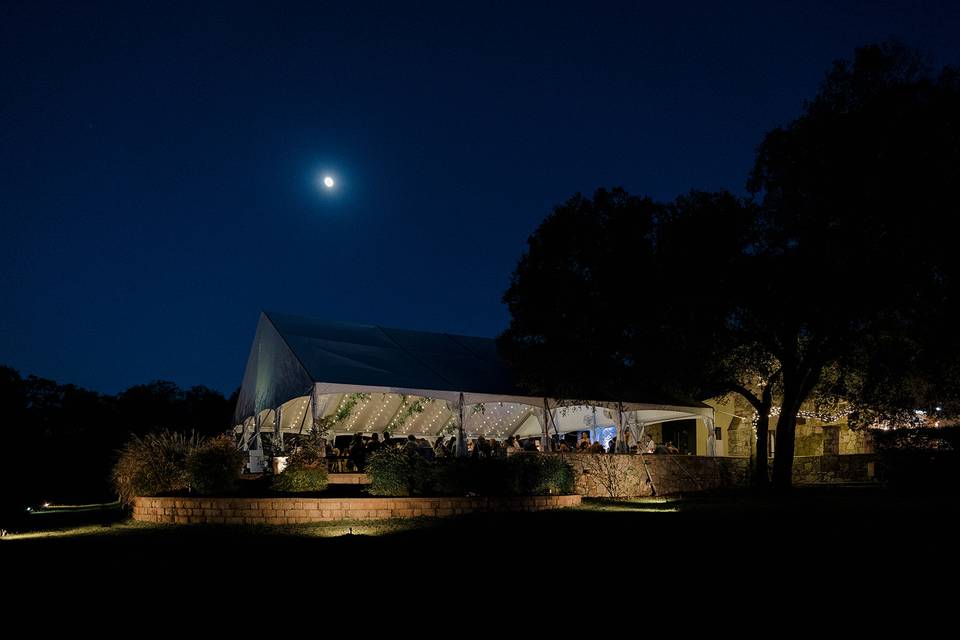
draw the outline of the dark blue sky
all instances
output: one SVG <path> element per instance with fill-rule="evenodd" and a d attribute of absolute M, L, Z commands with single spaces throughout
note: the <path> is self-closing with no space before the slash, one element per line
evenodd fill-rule
<path fill-rule="evenodd" d="M 230 391 L 238 386 L 260 308 L 408 328 L 494 336 L 508 323 L 500 298 L 527 238 L 551 207 L 576 192 L 617 185 L 665 200 L 693 188 L 742 190 L 755 147 L 766 130 L 797 115 L 833 59 L 851 56 L 855 46 L 894 36 L 931 54 L 935 63 L 959 63 L 960 3 L 899 2 L 627 3 L 322 3 L 186 3 L 52 4 L 8 1 L 0 4 L 0 277 L 0 360 L 22 371 L 111 392 L 158 377 Z M 325 169 L 340 179 L 335 195 L 321 193 L 313 186 L 317 173 Z"/>

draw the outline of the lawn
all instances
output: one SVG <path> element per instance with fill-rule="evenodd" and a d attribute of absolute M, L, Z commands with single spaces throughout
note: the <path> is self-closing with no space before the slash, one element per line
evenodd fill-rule
<path fill-rule="evenodd" d="M 893 546 L 909 545 L 911 553 L 936 554 L 960 510 L 951 496 L 897 493 L 874 488 L 798 488 L 789 499 L 757 496 L 747 492 L 677 499 L 585 500 L 581 508 L 536 513 L 476 514 L 452 518 L 328 523 L 283 526 L 161 525 L 132 522 L 116 507 L 101 509 L 87 507 L 32 516 L 33 530 L 10 533 L 0 541 L 0 555 L 23 560 L 67 554 L 88 559 L 195 558 L 214 563 L 245 555 L 256 557 L 276 549 L 289 556 L 320 558 L 332 563 L 356 554 L 376 554 L 388 558 L 411 553 L 441 556 L 466 550 L 484 556 L 576 558 L 600 561 L 614 556 L 651 567 L 697 567 L 716 559 L 729 567 L 732 558 L 743 564 L 765 552 L 774 558 L 788 548 L 799 568 L 811 565 L 860 565 L 885 559 Z"/>
<path fill-rule="evenodd" d="M 560 617 L 590 602 L 591 619 L 622 598 L 633 612 L 655 609 L 678 625 L 689 609 L 699 611 L 699 623 L 712 623 L 718 615 L 749 619 L 755 612 L 803 614 L 810 623 L 836 611 L 882 616 L 892 601 L 900 609 L 915 604 L 938 609 L 937 600 L 952 598 L 953 589 L 936 586 L 958 574 L 951 530 L 960 509 L 951 495 L 893 493 L 879 489 L 813 488 L 796 490 L 787 501 L 741 493 L 680 499 L 608 501 L 588 499 L 581 508 L 532 513 L 476 514 L 451 518 L 277 526 L 156 525 L 132 522 L 120 510 L 88 511 L 89 521 L 12 534 L 0 539 L 0 565 L 7 585 L 18 585 L 15 595 L 31 602 L 62 603 L 84 597 L 139 613 L 175 603 L 189 610 L 216 604 L 218 611 L 270 611 L 278 596 L 288 610 L 321 611 L 323 606 L 364 608 L 371 602 L 387 612 L 407 605 L 420 612 L 452 601 L 527 617 L 543 602 Z"/>

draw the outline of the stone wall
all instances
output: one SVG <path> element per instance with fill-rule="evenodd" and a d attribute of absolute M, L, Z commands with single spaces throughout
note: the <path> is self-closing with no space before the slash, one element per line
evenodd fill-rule
<path fill-rule="evenodd" d="M 799 421 L 795 428 L 795 456 L 816 456 L 823 455 L 824 451 L 824 430 L 822 427 L 809 424 L 800 424 Z"/>
<path fill-rule="evenodd" d="M 842 455 L 855 454 L 871 454 L 876 452 L 874 445 L 872 434 L 866 430 L 854 431 L 848 428 L 839 430 L 839 449 L 838 453 Z"/>
<path fill-rule="evenodd" d="M 821 425 L 812 421 L 796 424 L 795 445 L 795 456 L 804 456 L 870 454 L 875 452 L 872 435 L 866 431 L 853 431 L 846 424 L 830 425 Z M 755 437 L 752 422 L 735 420 L 724 434 L 727 440 L 726 451 L 728 456 L 743 457 L 754 455 Z M 775 424 L 770 428 L 775 431 Z"/>
<path fill-rule="evenodd" d="M 365 484 L 370 484 L 370 479 L 366 473 L 337 473 L 328 473 L 328 484 L 345 484 L 350 485 Z"/>
<path fill-rule="evenodd" d="M 576 480 L 576 491 L 587 497 L 632 497 L 671 494 L 729 488 L 746 485 L 749 477 L 749 458 L 662 455 L 600 454 L 559 454 L 573 467 Z"/>
<path fill-rule="evenodd" d="M 726 439 L 726 452 L 728 456 L 737 457 L 748 457 L 754 454 L 755 438 L 753 430 L 752 423 L 746 420 L 742 420 L 738 418 L 734 418 L 724 435 Z"/>
<path fill-rule="evenodd" d="M 422 497 L 392 498 L 317 499 L 305 498 L 202 498 L 136 497 L 132 519 L 143 522 L 190 524 L 294 524 L 348 520 L 374 520 L 394 518 L 429 517 L 441 517 L 476 512 L 520 511 L 536 511 L 580 505 L 581 495 L 564 496 L 539 496 L 496 498 L 468 497 L 430 498 Z"/>
<path fill-rule="evenodd" d="M 861 482 L 870 482 L 875 480 L 877 456 L 873 454 L 857 454 L 853 455 L 794 456 L 792 477 L 794 485 L 825 483 Z M 772 469 L 772 458 L 770 462 Z"/>
<path fill-rule="evenodd" d="M 749 485 L 750 459 L 741 457 L 711 457 L 668 455 L 589 454 L 560 454 L 573 467 L 576 480 L 576 491 L 587 497 L 638 497 L 654 495 L 665 495 L 741 487 Z M 877 456 L 872 454 L 853 455 L 795 456 L 793 468 L 793 481 L 794 485 L 874 481 Z M 773 458 L 769 461 L 772 474 Z"/>

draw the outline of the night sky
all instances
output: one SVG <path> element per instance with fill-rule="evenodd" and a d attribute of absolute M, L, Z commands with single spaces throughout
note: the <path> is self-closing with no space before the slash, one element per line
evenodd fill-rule
<path fill-rule="evenodd" d="M 851 57 L 854 47 L 893 36 L 932 55 L 933 63 L 959 63 L 960 3 L 887 2 L 687 3 L 436 3 L 183 3 L 53 3 L 7 1 L 0 4 L 0 277 L 0 361 L 22 371 L 109 392 L 158 378 L 210 386 L 228 393 L 239 385 L 260 309 L 389 326 L 493 336 L 509 321 L 500 299 L 527 237 L 551 208 L 575 192 L 613 185 L 666 200 L 692 188 L 743 190 L 755 147 L 768 129 L 797 115 L 834 58 Z M 335 191 L 325 192 L 315 183 L 325 172 L 338 179 Z"/>

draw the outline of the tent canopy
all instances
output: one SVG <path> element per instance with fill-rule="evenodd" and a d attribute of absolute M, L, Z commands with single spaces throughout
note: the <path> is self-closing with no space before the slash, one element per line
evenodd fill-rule
<path fill-rule="evenodd" d="M 321 321 L 265 311 L 260 317 L 244 375 L 235 414 L 235 423 L 247 425 L 258 415 L 262 426 L 273 425 L 277 407 L 281 407 L 281 429 L 300 431 L 309 420 L 311 398 L 322 399 L 317 415 L 334 415 L 348 405 L 350 416 L 342 426 L 344 431 L 400 431 L 435 435 L 452 419 L 458 401 L 474 408 L 465 410 L 465 428 L 499 435 L 530 431 L 538 421 L 535 413 L 546 405 L 552 409 L 572 402 L 531 396 L 517 386 L 510 368 L 498 355 L 494 339 L 386 328 L 378 326 Z M 621 409 L 644 423 L 700 416 L 712 418 L 712 408 L 700 403 L 680 403 L 624 398 Z M 616 409 L 617 401 L 576 399 L 586 404 Z M 557 426 L 571 431 L 565 420 L 556 419 Z"/>

